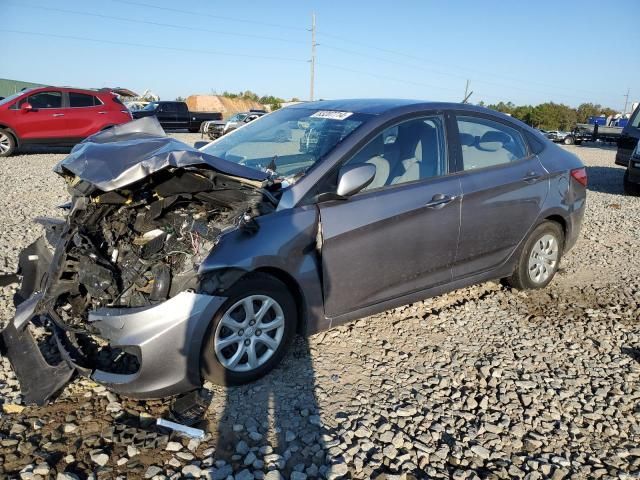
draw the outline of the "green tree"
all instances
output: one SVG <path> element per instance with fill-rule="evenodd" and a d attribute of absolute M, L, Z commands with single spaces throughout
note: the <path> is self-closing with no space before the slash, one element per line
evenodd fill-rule
<path fill-rule="evenodd" d="M 187 99 L 181 96 L 177 96 L 175 99 L 175 101 L 179 102 L 183 102 Z"/>

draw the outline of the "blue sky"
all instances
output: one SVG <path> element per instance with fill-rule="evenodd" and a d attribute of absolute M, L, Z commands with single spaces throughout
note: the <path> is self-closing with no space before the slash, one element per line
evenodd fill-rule
<path fill-rule="evenodd" d="M 640 28 L 640 2 L 636 0 L 607 2 L 589 0 L 517 2 L 487 0 L 481 1 L 290 1 L 136 0 L 0 0 L 0 38 L 6 53 L 0 77 L 51 84 L 89 87 L 122 86 L 141 92 L 149 88 L 166 100 L 197 93 L 247 90 L 289 98 L 309 96 L 309 72 L 311 11 L 317 15 L 316 98 L 395 97 L 461 101 L 467 79 L 471 80 L 472 102 L 511 101 L 518 104 L 552 101 L 575 105 L 588 100 L 621 110 L 628 87 L 633 101 L 640 99 Z"/>

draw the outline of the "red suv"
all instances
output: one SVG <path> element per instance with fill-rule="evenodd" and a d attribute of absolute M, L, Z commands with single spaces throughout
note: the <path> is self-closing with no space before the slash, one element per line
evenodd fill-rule
<path fill-rule="evenodd" d="M 121 102 L 111 89 L 91 90 L 51 87 L 41 87 L 24 90 L 4 99 L 0 100 L 0 157 L 10 156 L 18 146 L 32 144 L 41 144 L 72 145 L 97 132 L 111 126 L 127 122 L 132 119 L 130 112 Z"/>

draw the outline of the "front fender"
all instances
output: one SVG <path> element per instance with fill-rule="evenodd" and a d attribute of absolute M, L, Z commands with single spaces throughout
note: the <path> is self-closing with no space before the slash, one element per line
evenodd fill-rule
<path fill-rule="evenodd" d="M 319 215 L 315 206 L 305 206 L 273 213 L 255 219 L 258 226 L 257 232 L 249 233 L 240 229 L 234 229 L 222 235 L 217 245 L 204 260 L 199 269 L 198 276 L 206 281 L 206 276 L 226 271 L 230 278 L 241 272 L 249 272 L 261 269 L 276 269 L 282 271 L 295 281 L 302 296 L 300 300 L 307 318 L 303 319 L 307 333 L 314 333 L 329 327 L 329 323 L 324 316 L 319 251 L 316 241 Z"/>

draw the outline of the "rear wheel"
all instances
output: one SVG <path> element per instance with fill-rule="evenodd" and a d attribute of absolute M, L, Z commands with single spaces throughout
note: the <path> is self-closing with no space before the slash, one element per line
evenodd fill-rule
<path fill-rule="evenodd" d="M 275 367 L 283 357 L 295 333 L 297 321 L 297 315 L 295 302 L 287 287 L 275 277 L 261 273 L 254 273 L 240 280 L 226 292 L 227 300 L 213 318 L 207 334 L 201 356 L 202 373 L 205 378 L 219 385 L 239 385 L 253 381 L 263 376 Z"/>
<path fill-rule="evenodd" d="M 16 148 L 16 143 L 15 139 L 12 134 L 5 130 L 0 129 L 0 157 L 7 157 L 11 155 L 15 152 Z"/>
<path fill-rule="evenodd" d="M 629 172 L 630 171 L 626 170 L 624 175 L 623 182 L 624 194 L 631 196 L 640 196 L 640 184 L 631 182 L 629 176 Z"/>
<path fill-rule="evenodd" d="M 508 284 L 517 289 L 537 289 L 546 287 L 551 281 L 558 270 L 564 246 L 564 234 L 560 225 L 556 222 L 546 221 L 533 230 L 526 241 L 521 252 L 517 267 L 512 275 L 506 279 Z"/>
<path fill-rule="evenodd" d="M 564 138 L 563 143 L 566 145 L 573 145 L 575 142 L 575 140 L 573 136 L 569 135 Z"/>

